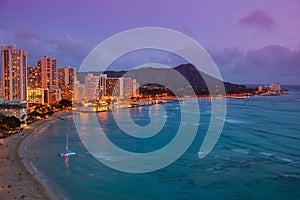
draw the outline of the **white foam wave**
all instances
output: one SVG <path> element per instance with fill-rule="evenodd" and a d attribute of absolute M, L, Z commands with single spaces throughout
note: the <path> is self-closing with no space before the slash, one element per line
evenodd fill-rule
<path fill-rule="evenodd" d="M 94 177 L 96 175 L 92 173 L 87 173 L 87 176 Z"/>
<path fill-rule="evenodd" d="M 244 154 L 249 154 L 250 150 L 248 149 L 232 149 L 232 151 Z"/>
<path fill-rule="evenodd" d="M 260 154 L 267 157 L 272 157 L 274 155 L 272 153 L 264 152 L 259 152 L 259 154 Z"/>
<path fill-rule="evenodd" d="M 116 158 L 112 156 L 108 156 L 104 154 L 100 153 L 92 153 L 94 157 L 97 157 L 95 158 L 109 161 L 116 161 L 117 159 Z"/>
<path fill-rule="evenodd" d="M 39 132 L 40 133 L 44 132 L 44 130 L 52 125 L 52 123 L 47 124 L 44 128 L 43 126 L 42 130 L 41 128 Z"/>
<path fill-rule="evenodd" d="M 204 170 L 208 171 L 213 171 L 215 169 L 213 168 L 208 168 Z"/>
<path fill-rule="evenodd" d="M 275 155 L 271 153 L 267 152 L 259 152 L 259 154 L 260 154 L 267 157 L 274 157 L 278 160 L 280 161 L 287 162 L 291 163 L 294 162 L 294 161 L 288 158 L 283 157 Z"/>
<path fill-rule="evenodd" d="M 229 118 L 223 120 L 227 123 L 236 124 L 245 124 L 246 122 L 240 120 L 232 119 L 227 119 Z"/>
<path fill-rule="evenodd" d="M 299 174 L 289 173 L 284 173 L 281 175 L 287 178 L 295 178 L 299 179 L 300 177 L 300 175 Z"/>
<path fill-rule="evenodd" d="M 281 161 L 288 162 L 292 162 L 294 161 L 288 158 L 277 156 L 276 157 L 277 159 Z"/>

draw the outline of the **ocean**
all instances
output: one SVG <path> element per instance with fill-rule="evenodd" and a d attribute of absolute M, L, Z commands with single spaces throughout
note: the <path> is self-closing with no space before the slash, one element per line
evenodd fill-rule
<path fill-rule="evenodd" d="M 93 157 L 82 143 L 76 130 L 72 116 L 65 117 L 64 120 L 56 120 L 32 137 L 31 141 L 28 146 L 28 152 L 32 164 L 39 173 L 43 174 L 43 180 L 57 189 L 64 198 L 73 200 L 96 199 L 209 199 L 300 199 L 300 191 L 300 86 L 285 86 L 289 91 L 289 95 L 271 96 L 259 96 L 242 99 L 227 99 L 227 113 L 222 133 L 217 143 L 211 152 L 204 158 L 200 159 L 198 153 L 210 121 L 211 100 L 200 99 L 200 122 L 193 124 L 187 124 L 187 126 L 199 126 L 197 134 L 192 144 L 182 156 L 167 167 L 148 173 L 126 173 L 111 168 L 103 164 Z M 160 114 L 161 105 L 165 110 L 166 123 L 158 134 L 150 138 L 133 138 L 119 129 L 114 120 L 112 112 L 103 112 L 97 114 L 100 125 L 109 139 L 120 148 L 137 153 L 151 152 L 164 147 L 172 141 L 179 127 L 181 115 L 179 102 L 156 105 L 128 109 L 131 117 L 136 124 L 143 126 L 154 123 L 149 116 L 149 108 Z M 57 156 L 65 149 L 67 133 L 69 137 L 69 148 L 79 155 L 65 159 Z M 112 160 L 118 162 L 119 156 L 108 155 L 111 152 L 98 152 L 103 160 Z M 185 102 L 189 104 L 197 103 L 195 99 Z M 119 109 L 120 114 L 127 109 Z M 98 141 L 100 146 L 102 141 Z"/>

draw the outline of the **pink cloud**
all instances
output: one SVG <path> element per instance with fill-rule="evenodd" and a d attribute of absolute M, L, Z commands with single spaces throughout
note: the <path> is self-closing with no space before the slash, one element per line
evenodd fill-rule
<path fill-rule="evenodd" d="M 70 35 L 67 35 L 64 37 L 40 38 L 38 33 L 25 28 L 23 29 L 19 29 L 15 35 L 15 39 L 18 49 L 23 49 L 28 51 L 28 64 L 32 66 L 36 65 L 36 63 L 41 57 L 46 55 L 51 56 L 57 58 L 57 66 L 59 67 L 65 65 L 70 65 L 75 67 L 79 66 L 84 58 L 89 52 L 89 48 L 84 44 L 74 38 Z M 1 31 L 0 34 L 1 37 Z"/>
<path fill-rule="evenodd" d="M 250 14 L 246 16 L 239 20 L 239 23 L 245 26 L 257 27 L 263 29 L 268 30 L 272 29 L 275 25 L 276 24 L 275 21 L 269 14 L 262 10 L 253 10 L 253 11 L 249 13 Z"/>
<path fill-rule="evenodd" d="M 18 30 L 17 29 L 16 35 L 16 39 L 38 39 L 39 37 L 38 33 L 34 32 L 34 31 L 27 28 L 22 28 Z"/>
<path fill-rule="evenodd" d="M 251 49 L 245 52 L 242 51 L 236 48 L 219 50 L 210 50 L 209 52 L 212 57 L 219 67 L 224 79 L 231 82 L 250 83 L 267 83 L 278 82 L 292 84 L 299 84 L 300 64 L 300 50 L 292 50 L 276 44 L 272 44 L 256 49 Z"/>

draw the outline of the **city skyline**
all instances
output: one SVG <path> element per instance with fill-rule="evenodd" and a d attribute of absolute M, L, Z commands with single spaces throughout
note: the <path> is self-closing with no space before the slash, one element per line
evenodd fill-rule
<path fill-rule="evenodd" d="M 69 65 L 78 68 L 85 57 L 96 45 L 112 35 L 132 28 L 150 26 L 169 28 L 179 31 L 193 38 L 205 48 L 217 64 L 224 80 L 229 82 L 246 84 L 280 82 L 284 84 L 300 84 L 298 77 L 300 73 L 300 23 L 298 19 L 300 15 L 300 2 L 292 0 L 287 3 L 280 1 L 269 1 L 271 0 L 244 2 L 232 0 L 227 2 L 204 1 L 168 1 L 158 2 L 122 1 L 117 3 L 106 1 L 92 1 L 88 3 L 68 1 L 58 2 L 50 2 L 29 1 L 25 2 L 7 1 L 1 1 L 0 6 L 1 15 L 0 44 L 6 45 L 15 44 L 20 48 L 28 51 L 28 65 L 33 66 L 38 58 L 46 55 L 57 58 L 58 66 Z M 133 57 L 128 57 L 114 64 L 117 70 L 132 68 L 137 62 Z M 155 60 L 174 67 L 180 63 L 169 54 L 158 56 L 154 54 L 157 58 Z M 153 56 L 140 54 L 140 62 L 153 61 Z M 55 13 L 55 17 L 44 12 L 42 8 L 46 8 Z M 14 15 L 10 17 L 10 20 L 6 20 L 11 9 L 15 10 Z"/>
<path fill-rule="evenodd" d="M 69 66 L 57 67 L 56 65 L 57 61 L 55 57 L 45 56 L 41 57 L 37 62 L 36 66 L 27 66 L 27 51 L 17 49 L 16 45 L 10 46 L 1 45 L 1 67 L 3 76 L 1 77 L 0 86 L 0 98 L 3 102 L 7 101 L 14 104 L 14 102 L 46 105 L 55 104 L 63 100 L 69 100 L 70 102 L 81 103 L 92 103 L 96 101 L 102 101 L 108 98 L 127 98 L 139 96 L 138 91 L 139 85 L 135 79 L 120 77 L 109 77 L 105 74 L 95 75 L 92 73 L 86 74 L 84 84 L 77 80 L 77 69 Z"/>

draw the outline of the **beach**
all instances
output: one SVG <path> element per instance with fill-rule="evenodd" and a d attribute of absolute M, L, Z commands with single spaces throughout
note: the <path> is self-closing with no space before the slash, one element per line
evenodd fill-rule
<path fill-rule="evenodd" d="M 42 128 L 53 121 L 70 114 L 73 112 L 59 112 L 54 114 L 47 119 L 36 122 L 26 127 L 21 133 L 13 135 L 9 137 L 4 139 L 3 143 L 0 147 L 0 199 L 33 199 L 37 200 L 39 199 L 44 200 L 57 199 L 58 197 L 56 193 L 44 183 L 31 166 L 29 161 L 24 150 L 26 147 L 25 142 L 30 140 L 30 138 L 33 134 L 37 134 L 41 128 Z"/>

